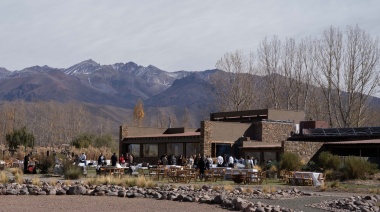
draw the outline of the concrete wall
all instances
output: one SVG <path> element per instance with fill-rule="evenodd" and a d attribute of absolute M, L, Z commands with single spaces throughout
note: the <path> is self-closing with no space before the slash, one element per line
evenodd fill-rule
<path fill-rule="evenodd" d="M 276 120 L 289 121 L 294 122 L 294 124 L 299 124 L 300 122 L 305 120 L 305 115 L 304 111 L 300 111 L 282 110 L 268 109 L 268 119 L 272 120 Z"/>
<path fill-rule="evenodd" d="M 210 126 L 211 124 L 212 126 L 210 129 L 210 138 L 214 141 L 226 141 L 233 142 L 243 136 L 244 137 L 251 137 L 248 135 L 252 134 L 246 131 L 250 131 L 251 124 L 249 123 L 234 123 L 228 122 L 208 121 L 204 121 L 206 122 L 210 122 Z"/>
<path fill-rule="evenodd" d="M 320 150 L 323 144 L 323 142 L 315 142 L 295 141 L 286 141 L 284 144 L 284 152 L 290 152 L 298 154 L 301 158 L 303 162 L 304 163 L 305 163 L 309 162 L 311 158 L 313 158 L 316 153 Z"/>
<path fill-rule="evenodd" d="M 208 155 L 212 155 L 212 142 L 223 143 L 229 143 L 233 144 L 242 137 L 250 137 L 252 133 L 251 124 L 243 123 L 220 122 L 216 121 L 201 121 L 201 139 L 202 137 L 201 146 L 201 154 Z"/>

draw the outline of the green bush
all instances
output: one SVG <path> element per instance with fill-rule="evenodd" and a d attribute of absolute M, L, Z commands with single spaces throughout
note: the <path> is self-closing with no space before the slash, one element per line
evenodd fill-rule
<path fill-rule="evenodd" d="M 324 170 L 332 169 L 333 170 L 338 170 L 341 164 L 341 161 L 339 157 L 327 151 L 323 151 L 325 152 L 321 152 L 318 157 L 318 161 L 320 168 L 322 168 Z"/>
<path fill-rule="evenodd" d="M 36 163 L 36 168 L 40 170 L 40 174 L 45 174 L 52 173 L 55 163 L 54 156 L 50 155 L 51 156 L 42 155 L 42 154 L 37 157 L 38 163 Z"/>
<path fill-rule="evenodd" d="M 328 181 L 335 181 L 340 180 L 344 178 L 343 173 L 341 172 L 342 171 L 329 169 L 324 171 L 325 179 Z"/>
<path fill-rule="evenodd" d="M 81 177 L 83 174 L 82 167 L 75 165 L 73 161 L 68 159 L 64 159 L 62 166 L 63 166 L 62 168 L 65 180 L 66 179 L 71 179 L 69 180 L 77 179 L 81 178 Z"/>
<path fill-rule="evenodd" d="M 79 149 L 80 148 L 87 148 L 93 143 L 94 137 L 93 135 L 84 133 L 76 137 L 71 143 L 71 145 Z"/>
<path fill-rule="evenodd" d="M 284 152 L 286 153 L 282 154 L 280 163 L 280 167 L 282 170 L 295 171 L 299 171 L 302 166 L 301 157 L 300 159 L 299 155 L 291 152 Z"/>
<path fill-rule="evenodd" d="M 361 157 L 350 156 L 345 158 L 344 165 L 342 170 L 346 179 L 365 179 L 367 174 L 374 174 L 378 172 L 377 164 L 371 163 L 367 161 L 362 159 Z"/>
<path fill-rule="evenodd" d="M 320 166 L 319 168 L 318 164 L 313 161 L 309 161 L 308 163 L 304 165 L 301 169 L 305 171 L 315 171 L 319 172 L 320 170 Z"/>

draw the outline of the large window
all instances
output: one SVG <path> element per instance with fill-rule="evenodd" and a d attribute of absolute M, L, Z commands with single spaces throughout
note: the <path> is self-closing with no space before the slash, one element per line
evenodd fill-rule
<path fill-rule="evenodd" d="M 179 155 L 183 154 L 183 144 L 181 143 L 168 143 L 167 146 L 167 155 L 174 154 L 175 156 L 179 156 Z"/>
<path fill-rule="evenodd" d="M 264 152 L 264 159 L 262 159 L 266 161 L 265 162 L 269 160 L 274 161 L 276 160 L 276 152 Z"/>
<path fill-rule="evenodd" d="M 224 156 L 224 154 L 229 155 L 231 155 L 231 145 L 229 144 L 216 144 L 216 157 L 220 156 Z"/>
<path fill-rule="evenodd" d="M 186 157 L 190 157 L 192 155 L 196 155 L 200 153 L 200 144 L 198 143 L 186 143 Z"/>
<path fill-rule="evenodd" d="M 140 144 L 130 144 L 129 147 L 129 152 L 135 157 L 140 157 Z"/>
<path fill-rule="evenodd" d="M 158 157 L 158 144 L 143 144 L 143 151 L 144 157 Z"/>

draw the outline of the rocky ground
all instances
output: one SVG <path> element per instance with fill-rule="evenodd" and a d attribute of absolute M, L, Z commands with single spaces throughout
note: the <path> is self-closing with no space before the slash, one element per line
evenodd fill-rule
<path fill-rule="evenodd" d="M 317 193 L 302 191 L 297 188 L 278 190 L 267 193 L 260 189 L 249 189 L 238 186 L 229 190 L 217 190 L 208 185 L 204 185 L 200 188 L 195 188 L 191 185 L 164 185 L 152 188 L 126 187 L 114 185 L 95 185 L 91 186 L 78 182 L 71 183 L 63 182 L 58 182 L 53 185 L 48 182 L 43 182 L 39 185 L 33 185 L 32 181 L 26 180 L 26 184 L 11 183 L 0 185 L 0 203 L 2 211 L 18 211 L 22 210 L 31 211 L 45 211 L 50 210 L 57 211 L 66 210 L 97 211 L 110 209 L 114 211 L 119 211 L 127 209 L 129 211 L 206 211 L 210 210 L 219 211 L 233 210 L 242 211 L 269 211 L 273 212 L 288 211 L 308 211 L 312 212 L 325 210 L 332 211 L 379 211 L 378 203 L 380 199 L 379 195 L 352 196 L 352 194 L 331 195 L 327 192 Z"/>
<path fill-rule="evenodd" d="M 31 179 L 26 179 L 25 184 L 10 183 L 6 184 L 0 184 L 0 211 L 74 211 L 102 211 L 106 210 L 119 211 L 233 211 L 305 211 L 310 212 L 333 211 L 380 211 L 380 195 L 375 195 L 326 191 L 322 193 L 312 187 L 279 187 L 270 193 L 257 186 L 235 186 L 231 189 L 227 190 L 222 189 L 218 190 L 213 186 L 205 185 L 201 186 L 185 185 L 172 185 L 164 184 L 154 188 L 125 187 L 113 185 L 96 185 L 92 186 L 86 185 L 79 181 L 69 183 L 57 180 L 50 181 L 41 178 L 42 184 L 34 186 Z"/>

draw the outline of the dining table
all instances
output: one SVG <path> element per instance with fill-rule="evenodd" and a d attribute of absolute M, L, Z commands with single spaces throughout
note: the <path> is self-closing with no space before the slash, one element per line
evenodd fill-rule
<path fill-rule="evenodd" d="M 305 177 L 310 177 L 312 180 L 314 186 L 319 186 L 324 183 L 320 179 L 320 175 L 322 175 L 322 173 L 316 172 L 309 172 L 301 171 L 298 171 L 294 172 L 294 183 L 300 183 L 298 182 L 303 180 L 301 179 Z"/>

